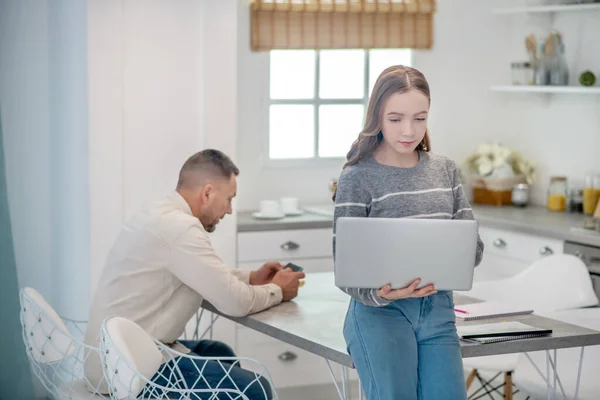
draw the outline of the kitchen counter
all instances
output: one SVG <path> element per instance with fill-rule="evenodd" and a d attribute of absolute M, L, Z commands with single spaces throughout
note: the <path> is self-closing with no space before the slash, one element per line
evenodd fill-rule
<path fill-rule="evenodd" d="M 473 211 L 481 226 L 515 231 L 523 233 L 548 237 L 587 245 L 600 247 L 600 233 L 583 229 L 583 215 L 560 212 L 550 212 L 546 208 L 532 206 L 524 208 L 518 208 L 510 206 L 501 207 L 483 206 L 473 205 Z M 260 220 L 253 218 L 251 212 L 238 212 L 238 232 L 270 231 L 275 230 L 310 229 L 323 229 L 332 227 L 333 209 L 333 204 L 329 205 L 311 206 L 305 207 L 305 212 L 301 216 L 287 217 L 277 220 Z"/>

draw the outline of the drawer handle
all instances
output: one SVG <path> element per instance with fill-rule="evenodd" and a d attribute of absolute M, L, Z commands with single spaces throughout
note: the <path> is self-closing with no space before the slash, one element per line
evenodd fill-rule
<path fill-rule="evenodd" d="M 544 256 L 548 256 L 553 254 L 554 253 L 552 249 L 551 248 L 547 246 L 542 246 L 544 247 L 540 248 L 540 255 Z"/>
<path fill-rule="evenodd" d="M 506 247 L 506 243 L 503 239 L 499 238 L 493 241 L 493 245 L 498 248 L 504 248 Z"/>
<path fill-rule="evenodd" d="M 284 250 L 295 250 L 299 248 L 300 246 L 300 245 L 292 241 L 288 241 L 279 246 Z"/>
<path fill-rule="evenodd" d="M 289 351 L 288 351 L 281 353 L 278 357 L 278 359 L 284 362 L 287 362 L 295 360 L 298 356 L 294 353 Z"/>

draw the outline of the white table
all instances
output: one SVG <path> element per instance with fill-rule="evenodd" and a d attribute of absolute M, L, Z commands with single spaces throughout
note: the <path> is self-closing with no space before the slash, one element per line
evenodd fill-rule
<path fill-rule="evenodd" d="M 334 286 L 334 273 L 315 273 L 307 275 L 306 282 L 295 299 L 259 313 L 244 317 L 232 317 L 222 314 L 207 302 L 203 302 L 203 308 L 223 317 L 294 346 L 324 358 L 327 362 L 340 398 L 346 399 L 347 387 L 347 368 L 354 368 L 352 360 L 346 349 L 346 345 L 342 330 L 344 321 L 350 298 Z M 546 376 L 535 366 L 547 384 L 548 399 L 555 398 L 560 387 L 560 379 L 555 372 L 556 355 L 552 358 L 549 351 L 564 348 L 581 347 L 581 358 L 585 346 L 600 345 L 600 332 L 535 315 L 527 315 L 503 319 L 518 321 L 541 328 L 552 328 L 552 336 L 496 343 L 483 345 L 471 343 L 461 342 L 462 357 L 473 357 L 545 350 L 547 355 Z M 338 384 L 330 364 L 330 360 L 344 366 L 341 388 Z M 455 292 L 455 301 L 457 305 L 478 301 Z M 457 325 L 470 325 L 496 321 L 489 319 L 469 322 L 457 321 Z"/>

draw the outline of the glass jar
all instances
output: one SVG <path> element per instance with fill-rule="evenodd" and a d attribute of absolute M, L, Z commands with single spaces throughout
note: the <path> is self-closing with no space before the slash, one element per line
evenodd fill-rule
<path fill-rule="evenodd" d="M 557 50 L 551 59 L 549 63 L 549 85 L 564 86 L 568 85 L 569 79 L 569 72 L 568 65 L 566 59 L 564 55 L 564 46 L 561 42 L 556 44 Z"/>
<path fill-rule="evenodd" d="M 578 188 L 579 189 L 571 189 L 570 192 L 569 204 L 568 209 L 569 207 L 569 212 L 574 213 L 583 213 L 583 190 Z"/>
<path fill-rule="evenodd" d="M 594 212 L 600 198 L 600 174 L 596 175 L 589 173 L 585 179 L 585 184 L 584 188 L 583 201 L 584 213 L 587 215 L 592 215 Z"/>
<path fill-rule="evenodd" d="M 529 199 L 529 185 L 525 184 L 526 183 L 522 183 L 514 186 L 511 194 L 511 198 L 513 205 L 520 207 L 524 207 L 528 205 Z"/>
<path fill-rule="evenodd" d="M 512 85 L 530 85 L 534 84 L 534 76 L 533 69 L 531 63 L 527 62 L 512 62 L 511 65 Z"/>
<path fill-rule="evenodd" d="M 543 86 L 548 85 L 549 81 L 548 61 L 548 57 L 545 53 L 545 44 L 540 42 L 539 50 L 537 55 L 538 57 L 535 63 L 534 68 L 534 78 L 533 76 L 534 85 Z"/>
<path fill-rule="evenodd" d="M 567 178 L 560 176 L 551 177 L 548 193 L 547 205 L 549 210 L 554 211 L 565 211 L 566 207 L 567 189 Z"/>

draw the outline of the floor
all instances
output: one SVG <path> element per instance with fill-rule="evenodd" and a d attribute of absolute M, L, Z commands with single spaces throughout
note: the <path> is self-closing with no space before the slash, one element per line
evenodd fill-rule
<path fill-rule="evenodd" d="M 277 392 L 280 400 L 339 400 L 340 398 L 333 384 L 319 385 L 279 389 Z M 350 381 L 350 395 L 347 400 L 359 400 L 358 391 L 358 381 Z"/>
<path fill-rule="evenodd" d="M 308 399 L 313 400 L 339 400 L 340 398 L 335 387 L 332 383 L 331 385 L 320 385 L 280 389 L 277 391 L 280 400 L 304 400 Z M 351 381 L 350 386 L 350 395 L 347 400 L 359 400 L 358 391 L 358 385 L 356 381 Z M 517 393 L 513 395 L 513 400 L 525 400 L 527 396 L 522 393 Z M 477 382 L 473 382 L 469 391 L 469 395 L 473 393 L 480 387 Z M 493 396 L 493 398 L 499 400 L 503 398 L 497 394 Z M 497 385 L 501 383 L 501 381 L 499 377 L 494 384 Z M 481 399 L 490 399 L 490 396 L 486 396 Z M 531 398 L 528 400 L 537 400 Z"/>

